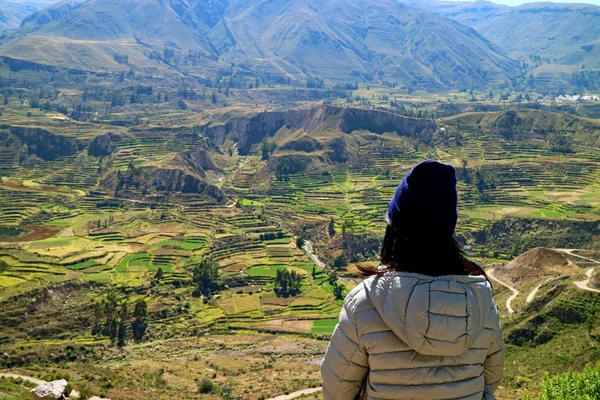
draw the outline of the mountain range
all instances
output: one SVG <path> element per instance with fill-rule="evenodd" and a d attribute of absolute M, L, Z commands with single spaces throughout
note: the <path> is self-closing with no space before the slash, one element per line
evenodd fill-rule
<path fill-rule="evenodd" d="M 313 76 L 333 82 L 386 81 L 429 90 L 478 87 L 509 82 L 529 67 L 545 70 L 573 72 L 582 66 L 593 69 L 599 65 L 600 6 L 535 3 L 512 8 L 485 1 L 469 3 L 411 0 L 402 3 L 396 0 L 332 0 L 325 2 L 314 0 L 79 0 L 67 0 L 24 17 L 20 29 L 6 32 L 0 39 L 0 56 L 46 65 L 88 71 L 116 71 L 141 70 L 154 75 L 164 75 L 186 73 L 208 78 L 233 63 L 249 74 L 268 74 L 300 80 Z"/>
<path fill-rule="evenodd" d="M 30 3 L 15 3 L 4 1 L 0 1 L 0 31 L 18 28 L 24 18 L 32 13 L 35 13 L 38 9 L 37 5 Z"/>

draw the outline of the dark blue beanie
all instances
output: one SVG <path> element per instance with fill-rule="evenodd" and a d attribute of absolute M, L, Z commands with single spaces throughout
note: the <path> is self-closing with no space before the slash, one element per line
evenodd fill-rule
<path fill-rule="evenodd" d="M 457 205 L 458 201 L 456 172 L 453 166 L 433 160 L 422 161 L 410 170 L 398 187 L 395 194 L 388 207 L 387 216 L 387 222 L 395 228 L 399 228 L 406 235 L 452 236 L 455 230 L 458 217 Z"/>

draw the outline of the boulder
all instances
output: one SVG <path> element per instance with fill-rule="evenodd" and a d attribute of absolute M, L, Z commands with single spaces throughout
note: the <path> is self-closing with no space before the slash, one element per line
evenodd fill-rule
<path fill-rule="evenodd" d="M 67 388 L 68 382 L 63 379 L 55 381 L 46 383 L 38 386 L 31 390 L 31 395 L 34 400 L 52 400 L 65 399 L 64 394 Z"/>

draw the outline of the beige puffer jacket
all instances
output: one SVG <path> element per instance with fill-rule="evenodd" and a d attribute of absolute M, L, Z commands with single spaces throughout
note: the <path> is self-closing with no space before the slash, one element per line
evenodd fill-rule
<path fill-rule="evenodd" d="M 335 330 L 321 367 L 324 400 L 383 399 L 430 399 L 493 400 L 495 391 L 503 375 L 504 347 L 498 312 L 493 300 L 491 287 L 483 276 L 463 276 L 459 275 L 435 277 L 405 272 L 389 272 L 384 274 L 368 278 L 346 297 L 338 325 Z"/>

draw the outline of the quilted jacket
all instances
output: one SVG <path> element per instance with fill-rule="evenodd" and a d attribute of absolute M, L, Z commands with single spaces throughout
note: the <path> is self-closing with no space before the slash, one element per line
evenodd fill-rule
<path fill-rule="evenodd" d="M 504 347 L 498 312 L 492 297 L 491 286 L 483 276 L 459 275 L 434 277 L 413 273 L 390 272 L 365 279 L 347 297 L 321 367 L 324 400 L 383 399 L 429 399 L 492 400 L 503 375 Z"/>

